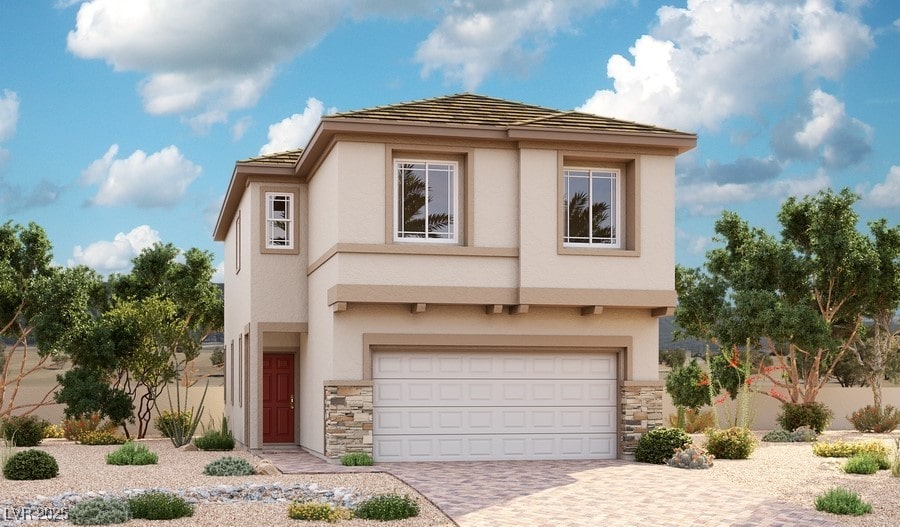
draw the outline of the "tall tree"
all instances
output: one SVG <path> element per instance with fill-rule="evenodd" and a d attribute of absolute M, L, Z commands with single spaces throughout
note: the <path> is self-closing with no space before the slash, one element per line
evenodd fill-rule
<path fill-rule="evenodd" d="M 0 417 L 14 413 L 28 414 L 49 402 L 54 386 L 39 401 L 26 404 L 16 404 L 19 388 L 24 378 L 43 367 L 50 357 L 65 354 L 77 329 L 90 320 L 89 307 L 100 291 L 100 282 L 95 273 L 83 267 L 65 269 L 52 265 L 52 246 L 43 229 L 33 222 L 26 227 L 7 222 L 0 227 L 0 334 L 4 348 L 9 341 L 13 344 L 4 350 L 0 363 Z M 35 344 L 38 357 L 37 363 L 28 365 L 28 356 Z"/>
<path fill-rule="evenodd" d="M 135 257 L 132 271 L 126 275 L 112 275 L 108 282 L 108 296 L 103 311 L 82 331 L 80 339 L 73 343 L 72 354 L 75 374 L 59 377 L 64 390 L 59 393 L 71 408 L 84 408 L 104 412 L 130 436 L 127 424 L 136 418 L 138 424 L 137 437 L 142 438 L 147 433 L 156 398 L 168 383 L 178 378 L 184 371 L 185 365 L 196 358 L 206 336 L 222 327 L 224 314 L 222 299 L 218 287 L 210 281 L 214 272 L 211 253 L 195 249 L 182 253 L 171 244 L 157 244 Z M 123 408 L 120 404 L 110 407 L 89 390 L 81 389 L 89 375 L 109 385 L 112 394 L 125 394 L 132 400 L 134 415 L 110 414 Z"/>
<path fill-rule="evenodd" d="M 782 229 L 780 239 L 749 225 L 735 213 L 725 212 L 715 226 L 716 237 L 726 245 L 707 253 L 705 270 L 676 268 L 676 287 L 680 297 L 675 319 L 683 334 L 713 341 L 722 346 L 739 345 L 747 340 L 760 343 L 772 358 L 774 366 L 760 367 L 759 372 L 776 386 L 769 395 L 795 403 L 814 402 L 821 388 L 828 380 L 840 359 L 857 345 L 873 292 L 878 286 L 879 260 L 873 239 L 857 230 L 858 218 L 852 208 L 858 197 L 846 189 L 837 194 L 829 190 L 801 200 L 790 198 L 783 204 L 778 216 Z"/>

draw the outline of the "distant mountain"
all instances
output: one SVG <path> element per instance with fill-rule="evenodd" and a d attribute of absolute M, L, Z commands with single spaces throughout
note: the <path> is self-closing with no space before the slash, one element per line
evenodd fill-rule
<path fill-rule="evenodd" d="M 705 355 L 707 342 L 701 340 L 693 339 L 675 340 L 674 335 L 675 325 L 674 320 L 674 316 L 661 317 L 659 321 L 659 350 L 665 350 L 681 348 L 688 351 L 692 356 L 701 357 Z M 717 350 L 716 346 L 710 344 L 711 350 Z"/>

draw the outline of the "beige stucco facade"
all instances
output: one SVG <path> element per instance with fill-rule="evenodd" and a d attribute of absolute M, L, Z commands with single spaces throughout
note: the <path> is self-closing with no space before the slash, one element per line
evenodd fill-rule
<path fill-rule="evenodd" d="M 674 158 L 693 145 L 694 137 L 641 141 L 536 134 L 521 141 L 437 128 L 414 134 L 372 122 L 346 130 L 345 123 L 325 121 L 295 163 L 239 162 L 216 228 L 216 239 L 225 242 L 226 360 L 225 407 L 238 439 L 253 449 L 263 446 L 263 352 L 294 354 L 294 442 L 314 453 L 333 458 L 330 402 L 342 390 L 366 404 L 372 381 L 372 355 L 380 350 L 478 350 L 494 354 L 552 351 L 582 352 L 601 351 L 617 355 L 619 385 L 658 387 L 658 317 L 674 308 Z M 448 159 L 458 166 L 458 240 L 453 244 L 394 239 L 394 159 Z M 562 245 L 561 170 L 568 165 L 620 167 L 625 178 L 620 248 L 568 248 Z M 295 238 L 292 250 L 265 250 L 265 192 L 284 192 L 295 196 Z M 371 412 L 360 427 L 361 445 L 343 441 L 364 450 L 371 437 Z"/>

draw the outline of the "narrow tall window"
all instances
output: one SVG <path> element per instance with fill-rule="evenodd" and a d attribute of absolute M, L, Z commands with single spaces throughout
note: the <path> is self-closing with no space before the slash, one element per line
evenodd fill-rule
<path fill-rule="evenodd" d="M 396 161 L 395 166 L 395 240 L 411 240 L 450 243 L 457 241 L 457 230 L 456 219 L 458 210 L 457 197 L 457 164 L 453 162 L 413 161 Z"/>
<path fill-rule="evenodd" d="M 240 211 L 237 211 L 237 217 L 235 223 L 235 271 L 239 273 L 241 266 L 241 239 L 242 235 L 241 228 L 241 220 Z"/>
<path fill-rule="evenodd" d="M 616 169 L 566 168 L 564 172 L 564 222 L 563 244 L 569 246 L 596 246 L 617 248 L 622 244 L 619 230 L 621 210 L 620 182 L 621 172 Z"/>
<path fill-rule="evenodd" d="M 293 213 L 293 195 L 285 193 L 266 192 L 266 248 L 282 249 L 292 249 L 294 245 L 293 233 L 294 229 L 293 224 L 294 220 Z"/>

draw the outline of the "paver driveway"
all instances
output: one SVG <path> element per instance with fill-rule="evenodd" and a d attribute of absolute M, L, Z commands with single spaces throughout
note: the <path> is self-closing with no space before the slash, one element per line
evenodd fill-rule
<path fill-rule="evenodd" d="M 702 471 L 662 470 L 657 466 L 621 461 L 503 461 L 499 462 L 383 463 L 370 469 L 354 468 L 349 470 L 380 470 L 394 474 L 424 495 L 462 527 L 519 527 L 674 526 L 788 526 L 805 527 L 842 525 L 830 516 L 744 489 L 723 488 L 703 477 Z M 328 464 L 307 453 L 275 453 L 265 452 L 265 456 L 286 473 L 349 471 L 347 467 Z"/>

